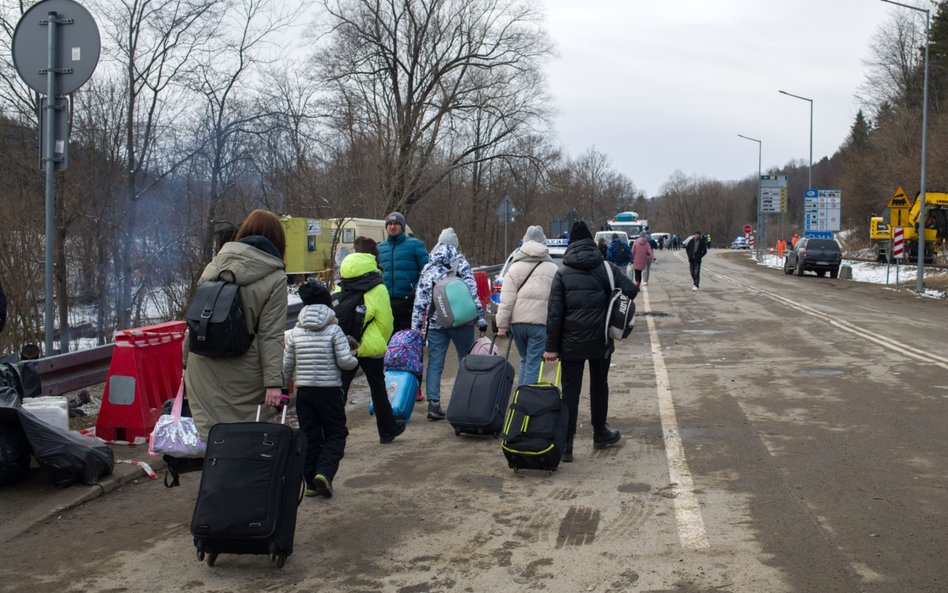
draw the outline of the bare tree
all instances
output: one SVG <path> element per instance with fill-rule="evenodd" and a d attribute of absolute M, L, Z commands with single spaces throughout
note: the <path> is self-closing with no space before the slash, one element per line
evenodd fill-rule
<path fill-rule="evenodd" d="M 485 136 L 466 133 L 476 112 L 493 109 L 492 95 L 503 97 L 503 105 L 510 104 L 505 94 L 512 89 L 534 92 L 516 83 L 520 76 L 535 83 L 541 79 L 540 64 L 551 52 L 551 46 L 532 6 L 517 0 L 323 0 L 331 24 L 325 38 L 328 42 L 315 59 L 333 90 L 341 118 L 351 122 L 362 135 L 377 142 L 381 160 L 385 210 L 409 210 L 452 171 L 482 159 L 498 158 L 498 154 L 482 150 L 519 133 L 525 133 L 523 112 L 509 114 L 498 107 L 496 117 L 504 123 Z"/>
<path fill-rule="evenodd" d="M 116 59 L 123 69 L 124 91 L 126 111 L 124 167 L 126 172 L 125 198 L 127 207 L 124 245 L 117 262 L 119 285 L 117 299 L 117 319 L 120 327 L 128 326 L 133 311 L 132 292 L 133 267 L 141 254 L 138 240 L 140 200 L 147 189 L 146 179 L 159 179 L 175 169 L 184 160 L 178 160 L 167 144 L 176 139 L 174 123 L 190 105 L 181 93 L 187 77 L 193 75 L 194 58 L 208 46 L 218 31 L 219 11 L 225 0 L 112 0 L 104 10 L 107 16 L 106 33 L 111 39 Z"/>

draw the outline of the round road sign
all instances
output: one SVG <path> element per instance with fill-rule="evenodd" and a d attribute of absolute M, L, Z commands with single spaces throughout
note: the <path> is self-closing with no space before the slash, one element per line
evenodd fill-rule
<path fill-rule="evenodd" d="M 751 225 L 747 224 L 749 225 L 745 225 L 743 228 L 744 233 L 751 233 L 753 229 L 752 229 Z"/>
<path fill-rule="evenodd" d="M 14 63 L 19 76 L 34 90 L 43 95 L 47 94 L 47 75 L 49 47 L 48 21 L 52 12 L 56 15 L 57 44 L 56 61 L 58 87 L 56 94 L 68 95 L 82 86 L 91 76 L 98 62 L 101 47 L 98 27 L 90 13 L 83 6 L 72 0 L 43 0 L 30 8 L 19 20 L 13 36 L 12 51 Z"/>

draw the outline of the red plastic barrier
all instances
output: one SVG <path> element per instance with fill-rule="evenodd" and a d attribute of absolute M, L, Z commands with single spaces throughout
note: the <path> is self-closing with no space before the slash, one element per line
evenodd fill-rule
<path fill-rule="evenodd" d="M 180 384 L 182 373 L 182 342 L 186 325 L 184 321 L 175 321 L 146 327 L 117 331 L 115 337 L 115 346 L 96 426 L 96 436 L 110 442 L 117 441 L 133 442 L 138 437 L 147 438 L 161 413 L 163 402 L 174 397 Z"/>
<path fill-rule="evenodd" d="M 488 306 L 491 300 L 491 290 L 487 273 L 482 271 L 474 271 L 474 277 L 477 285 L 478 295 L 485 312 L 488 310 Z"/>

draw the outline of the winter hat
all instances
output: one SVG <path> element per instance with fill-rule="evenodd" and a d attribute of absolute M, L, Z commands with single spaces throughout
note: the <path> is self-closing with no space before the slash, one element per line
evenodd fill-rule
<path fill-rule="evenodd" d="M 534 241 L 545 245 L 546 239 L 542 226 L 536 225 L 528 227 L 528 228 L 523 238 L 523 242 Z"/>
<path fill-rule="evenodd" d="M 298 290 L 298 294 L 304 305 L 310 305 L 321 304 L 332 307 L 332 298 L 330 293 L 326 286 L 319 281 L 311 280 L 301 284 Z"/>
<path fill-rule="evenodd" d="M 394 222 L 399 224 L 403 230 L 406 228 L 406 224 L 405 217 L 399 212 L 391 212 L 386 218 L 386 224 Z"/>
<path fill-rule="evenodd" d="M 584 221 L 579 221 L 574 224 L 571 230 L 569 238 L 569 244 L 583 239 L 592 239 L 592 236 L 588 227 Z"/>
<path fill-rule="evenodd" d="M 649 234 L 648 232 L 643 230 L 640 234 L 640 237 L 648 238 Z"/>
<path fill-rule="evenodd" d="M 438 243 L 452 245 L 459 248 L 458 238 L 456 233 L 452 227 L 448 227 L 443 230 L 439 236 Z"/>

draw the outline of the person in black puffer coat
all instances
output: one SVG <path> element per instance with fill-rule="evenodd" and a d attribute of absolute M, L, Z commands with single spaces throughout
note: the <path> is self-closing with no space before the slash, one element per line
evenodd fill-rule
<path fill-rule="evenodd" d="M 601 449 L 616 444 L 621 438 L 619 431 L 610 429 L 607 423 L 608 407 L 608 373 L 614 345 L 613 340 L 605 338 L 606 310 L 610 295 L 609 280 L 604 265 L 612 266 L 615 285 L 631 299 L 639 292 L 637 286 L 613 264 L 604 261 L 585 222 L 578 222 L 573 226 L 562 266 L 554 278 L 549 299 L 545 361 L 562 360 L 562 394 L 570 413 L 567 445 L 563 457 L 564 462 L 572 462 L 572 447 L 577 424 L 579 401 L 585 363 L 589 360 L 590 374 L 590 405 L 594 448 Z"/>

